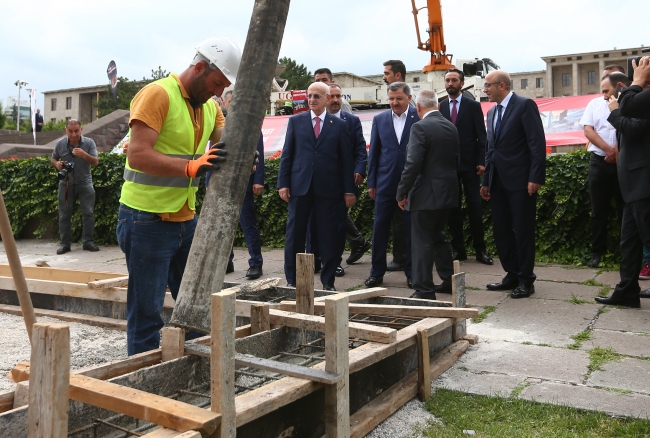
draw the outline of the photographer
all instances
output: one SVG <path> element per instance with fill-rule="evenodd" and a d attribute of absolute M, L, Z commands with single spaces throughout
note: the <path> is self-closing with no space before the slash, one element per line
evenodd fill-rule
<path fill-rule="evenodd" d="M 57 254 L 61 255 L 71 250 L 72 239 L 71 218 L 76 198 L 80 201 L 83 225 L 82 241 L 84 250 L 93 251 L 100 250 L 93 241 L 94 227 L 94 219 L 93 210 L 95 202 L 95 193 L 92 183 L 90 168 L 98 165 L 98 156 L 95 143 L 92 139 L 81 136 L 82 128 L 79 121 L 71 119 L 66 122 L 66 136 L 57 142 L 51 157 L 51 163 L 57 169 L 59 181 L 58 193 L 59 227 L 61 242 L 57 250 Z"/>
<path fill-rule="evenodd" d="M 636 61 L 632 60 L 631 64 L 634 70 L 633 81 L 631 86 L 622 91 L 618 99 L 620 107 L 620 114 L 624 117 L 630 117 L 650 119 L 650 90 L 646 88 L 650 85 L 650 57 L 646 56 L 639 60 L 638 65 Z"/>

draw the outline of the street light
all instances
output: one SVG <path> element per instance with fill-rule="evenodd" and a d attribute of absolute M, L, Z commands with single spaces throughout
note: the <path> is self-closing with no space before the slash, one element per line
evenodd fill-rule
<path fill-rule="evenodd" d="M 19 131 L 20 125 L 20 110 L 21 106 L 20 97 L 20 92 L 22 87 L 27 85 L 29 83 L 25 82 L 27 81 L 17 80 L 14 85 L 18 86 L 19 90 L 18 91 L 18 103 L 17 108 L 18 106 L 17 117 L 17 131 Z"/>

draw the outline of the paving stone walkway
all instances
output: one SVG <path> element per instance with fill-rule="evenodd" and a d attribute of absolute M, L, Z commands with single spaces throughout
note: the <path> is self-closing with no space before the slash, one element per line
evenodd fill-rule
<path fill-rule="evenodd" d="M 608 293 L 618 280 L 618 273 L 554 265 L 536 266 L 536 293 L 529 299 L 512 300 L 507 293 L 487 291 L 484 285 L 501 279 L 504 274 L 497 259 L 492 267 L 470 260 L 460 264 L 466 275 L 468 303 L 486 314 L 482 322 L 468 324 L 468 332 L 479 335 L 480 343 L 470 348 L 451 369 L 434 382 L 435 386 L 461 390 L 476 394 L 499 394 L 544 402 L 561 403 L 584 409 L 603 411 L 615 415 L 650 418 L 650 299 L 642 299 L 642 309 L 630 309 L 597 305 L 592 297 Z M 55 255 L 57 243 L 38 240 L 18 241 L 23 265 L 33 265 L 38 259 L 44 260 L 53 267 L 127 273 L 123 255 L 118 247 L 103 247 L 96 253 L 83 252 L 79 245 L 73 245 L 73 251 L 62 256 Z M 356 264 L 345 267 L 345 277 L 335 279 L 338 291 L 362 288 L 370 269 L 370 257 L 368 253 Z M 264 277 L 283 277 L 283 250 L 264 250 Z M 392 295 L 408 297 L 413 291 L 407 288 L 403 272 L 391 272 L 384 277 L 384 285 Z M 235 271 L 225 277 L 229 281 L 244 282 L 248 256 L 246 249 L 235 249 Z M 4 252 L 0 246 L 0 263 L 6 263 Z M 450 294 L 439 294 L 439 299 L 451 300 Z M 650 280 L 640 284 L 644 289 L 650 287 Z M 314 285 L 321 286 L 317 276 Z M 607 359 L 598 365 L 597 359 Z"/>

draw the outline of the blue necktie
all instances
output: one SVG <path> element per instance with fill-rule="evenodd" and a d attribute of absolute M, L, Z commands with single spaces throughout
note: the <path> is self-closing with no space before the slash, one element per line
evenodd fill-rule
<path fill-rule="evenodd" d="M 502 110 L 503 108 L 501 104 L 497 105 L 497 118 L 494 130 L 494 133 L 495 139 L 498 135 L 500 125 L 502 113 Z"/>

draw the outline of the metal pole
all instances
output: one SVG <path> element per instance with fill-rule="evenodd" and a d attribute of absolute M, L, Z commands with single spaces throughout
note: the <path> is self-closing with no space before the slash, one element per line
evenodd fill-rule
<path fill-rule="evenodd" d="M 19 87 L 18 94 L 17 114 L 17 132 L 19 132 L 20 122 L 20 110 L 21 106 L 20 99 L 20 93 L 22 84 L 19 80 L 18 82 L 18 89 Z"/>

